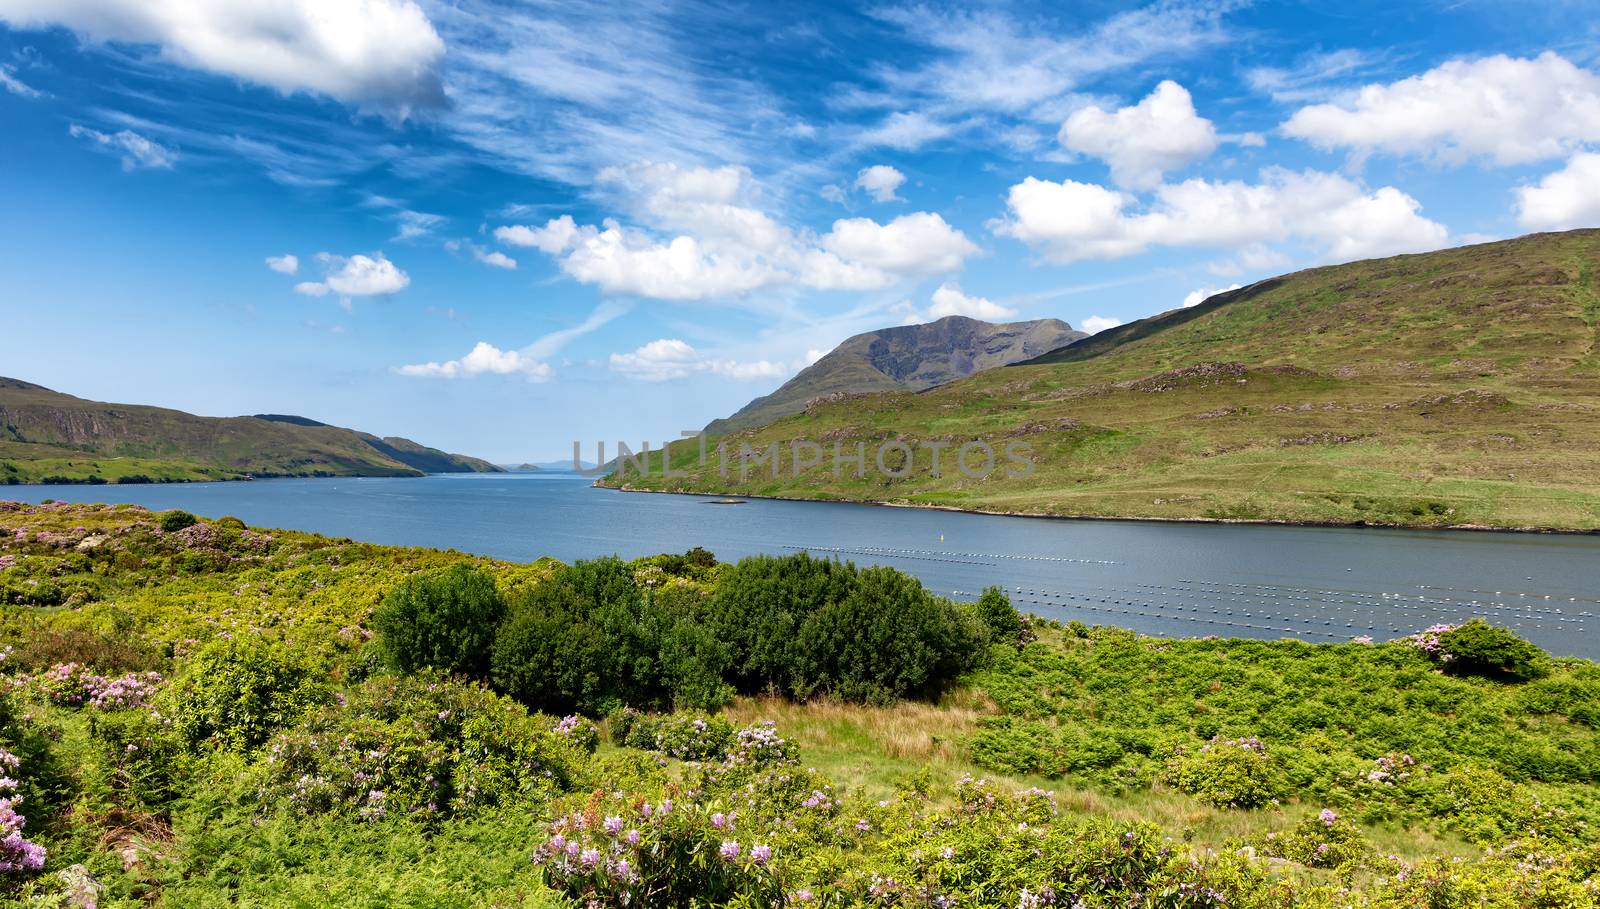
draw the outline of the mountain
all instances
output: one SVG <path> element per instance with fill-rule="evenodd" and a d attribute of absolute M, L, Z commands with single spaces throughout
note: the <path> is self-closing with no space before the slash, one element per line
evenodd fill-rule
<path fill-rule="evenodd" d="M 1051 319 L 1002 324 L 989 323 L 962 316 L 949 316 L 930 323 L 886 328 L 853 336 L 793 377 L 773 393 L 755 399 L 730 417 L 712 422 L 705 430 L 712 435 L 761 426 L 804 409 L 812 399 L 891 391 L 919 391 L 959 379 L 979 371 L 1035 357 L 1087 336 L 1061 320 Z"/>
<path fill-rule="evenodd" d="M 61 481 L 82 482 L 139 482 L 281 476 L 412 476 L 433 472 L 496 472 L 500 469 L 480 459 L 451 454 L 399 437 L 382 438 L 296 416 L 273 414 L 227 418 L 202 417 L 171 409 L 87 401 L 23 381 L 0 377 L 0 483 Z"/>
<path fill-rule="evenodd" d="M 822 401 L 763 428 L 735 430 L 723 439 L 733 451 L 795 440 L 902 442 L 918 447 L 907 475 L 893 478 L 871 468 L 861 478 L 849 466 L 836 478 L 829 459 L 792 477 L 787 459 L 775 479 L 764 466 L 741 480 L 738 465 L 697 464 L 697 444 L 675 447 L 672 466 L 686 478 L 610 476 L 610 486 L 888 502 L 1045 515 L 1579 529 L 1600 530 L 1600 230 L 1579 230 L 1306 270 L 1263 281 L 1096 335 L 1016 365 L 987 371 L 916 394 L 892 391 L 849 400 Z M 1034 469 L 1030 476 L 963 477 L 951 466 L 951 451 L 970 441 L 1028 444 Z M 944 470 L 935 477 L 927 444 L 945 442 Z"/>

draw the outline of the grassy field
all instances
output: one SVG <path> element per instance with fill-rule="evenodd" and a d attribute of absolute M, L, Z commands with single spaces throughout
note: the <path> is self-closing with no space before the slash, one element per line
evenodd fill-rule
<path fill-rule="evenodd" d="M 1042 515 L 1600 530 L 1600 312 L 1600 231 L 1575 231 L 1305 271 L 1211 298 L 1206 303 L 1113 329 L 1030 363 L 992 370 L 918 394 L 887 394 L 816 403 L 801 414 L 716 439 L 707 464 L 692 441 L 672 448 L 672 478 L 654 461 L 647 476 L 626 466 L 603 482 L 620 488 L 888 502 Z M 985 442 L 997 452 L 996 468 L 988 473 L 980 450 L 969 455 L 978 479 L 955 469 L 957 449 L 970 442 Z M 1025 443 L 1034 469 L 1030 476 L 1008 476 L 1004 446 Z M 852 454 L 859 442 L 868 451 L 865 477 L 849 462 L 835 475 L 833 451 Z M 741 473 L 741 450 L 765 452 L 777 444 L 779 469 L 756 463 Z M 795 469 L 797 439 L 821 446 L 822 464 Z M 874 465 L 873 453 L 884 443 L 902 443 L 914 451 L 887 450 L 888 476 Z M 937 476 L 930 444 L 944 444 Z M 727 451 L 726 476 L 714 448 L 719 441 Z"/>
<path fill-rule="evenodd" d="M 1588 907 L 1600 892 L 1600 667 L 1511 648 L 1480 669 L 1437 632 L 1376 644 L 1154 639 L 1124 631 L 1033 621 L 1030 643 L 989 640 L 979 666 L 927 699 L 871 703 L 744 693 L 713 710 L 560 718 L 487 689 L 479 679 L 385 669 L 374 612 L 407 585 L 469 566 L 515 602 L 565 582 L 558 563 L 507 564 L 451 552 L 376 546 L 114 506 L 0 506 L 0 756 L 28 818 L 3 857 L 30 841 L 46 849 L 38 870 L 0 872 L 0 905 L 60 906 L 75 893 L 101 907 L 531 906 L 640 905 L 1017 906 L 1048 888 L 1090 907 Z M 741 569 L 695 557 L 638 559 L 604 595 L 680 605 L 715 601 Z M 551 845 L 559 837 L 602 849 L 594 863 Z"/>

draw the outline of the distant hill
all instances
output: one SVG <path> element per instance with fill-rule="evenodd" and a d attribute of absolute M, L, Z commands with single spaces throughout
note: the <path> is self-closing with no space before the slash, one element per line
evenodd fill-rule
<path fill-rule="evenodd" d="M 1264 281 L 1098 334 L 1014 365 L 982 372 L 915 394 L 893 391 L 814 405 L 767 426 L 734 430 L 728 442 L 758 450 L 790 440 L 940 442 L 953 449 L 969 441 L 1028 444 L 1036 469 L 1031 476 L 964 477 L 949 464 L 936 474 L 924 449 L 904 477 L 835 475 L 828 463 L 802 472 L 757 470 L 742 481 L 698 460 L 691 444 L 675 447 L 672 466 L 687 478 L 609 477 L 609 485 L 694 492 L 883 501 L 1031 514 L 1600 530 L 1600 229 L 1574 231 L 1310 269 Z"/>
<path fill-rule="evenodd" d="M 757 427 L 802 410 L 815 398 L 893 391 L 920 391 L 965 377 L 977 372 L 1026 360 L 1088 336 L 1055 319 L 996 324 L 960 316 L 949 316 L 930 323 L 886 328 L 852 336 L 770 394 L 754 400 L 729 417 L 707 425 L 707 434 L 718 435 L 735 430 Z"/>
<path fill-rule="evenodd" d="M 65 482 L 145 482 L 287 476 L 411 476 L 437 472 L 497 472 L 501 469 L 481 459 L 447 453 L 399 437 L 382 438 L 297 416 L 272 414 L 226 418 L 204 417 L 158 407 L 105 403 L 81 399 L 20 380 L 0 377 L 0 483 Z"/>

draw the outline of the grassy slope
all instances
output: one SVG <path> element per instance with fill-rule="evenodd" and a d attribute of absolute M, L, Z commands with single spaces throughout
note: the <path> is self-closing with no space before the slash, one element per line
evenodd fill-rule
<path fill-rule="evenodd" d="M 125 477 L 146 477 L 156 481 L 229 479 L 243 476 L 320 475 L 414 476 L 426 471 L 498 469 L 478 459 L 457 457 L 399 438 L 384 439 L 311 421 L 290 422 L 256 417 L 208 418 L 163 408 L 87 401 L 24 382 L 0 378 L 0 482 L 39 482 L 52 477 L 113 482 Z"/>
<path fill-rule="evenodd" d="M 793 477 L 786 459 L 779 480 L 757 470 L 741 482 L 736 463 L 724 479 L 715 462 L 700 466 L 690 444 L 674 449 L 674 466 L 689 478 L 612 476 L 607 483 L 634 488 L 891 502 L 1050 515 L 1600 529 L 1600 230 L 1535 235 L 1505 242 L 1303 271 L 1118 329 L 1023 365 L 993 370 L 918 394 L 890 394 L 823 405 L 760 429 L 725 436 L 731 452 L 799 439 L 877 445 L 879 440 L 1027 442 L 1038 466 L 1030 478 L 962 478 L 946 452 L 938 478 L 924 449 L 908 477 L 834 475 L 828 464 Z"/>
<path fill-rule="evenodd" d="M 1408 648 L 1242 641 L 1166 641 L 1113 633 L 1088 641 L 1048 627 L 1039 643 L 979 674 L 938 704 L 906 703 L 885 707 L 743 698 L 725 710 L 738 723 L 770 718 L 801 746 L 804 762 L 832 777 L 857 805 L 877 802 L 930 767 L 935 801 L 952 799 L 949 781 L 964 773 L 989 776 L 1004 786 L 1040 785 L 1058 792 L 1065 813 L 1152 822 L 1173 837 L 1209 847 L 1289 829 L 1324 803 L 1321 796 L 1292 797 L 1282 806 L 1248 813 L 1213 807 L 1147 779 L 1152 760 L 1135 749 L 1148 726 L 1177 741 L 1201 742 L 1214 731 L 1262 735 L 1274 750 L 1298 751 L 1325 775 L 1312 783 L 1343 792 L 1346 765 L 1364 769 L 1375 755 L 1400 747 L 1441 765 L 1524 766 L 1513 778 L 1583 817 L 1595 817 L 1593 691 L 1600 681 L 1592 662 L 1564 659 L 1545 683 L 1521 686 L 1444 677 Z M 366 824 L 255 805 L 244 763 L 221 760 L 166 814 L 146 812 L 107 786 L 110 770 L 82 712 L 32 703 L 36 720 L 57 729 L 77 793 L 71 810 L 32 822 L 29 831 L 49 835 L 53 869 L 82 861 L 111 889 L 104 906 L 557 906 L 526 857 L 544 827 L 543 806 L 519 806 L 437 824 L 396 819 Z M 70 608 L 7 612 L 2 641 L 19 647 L 3 671 L 52 650 L 28 642 L 49 632 L 75 632 L 82 640 L 111 640 L 162 656 L 154 666 L 169 675 L 180 669 L 184 650 L 221 632 L 278 636 L 344 672 L 359 663 L 360 629 L 386 590 L 414 571 L 467 562 L 492 570 L 506 589 L 540 582 L 549 564 L 518 566 L 451 552 L 368 545 L 276 530 L 270 554 L 189 562 L 172 571 L 148 550 L 118 551 L 129 527 L 149 521 L 149 512 L 133 507 L 58 505 L 0 512 L 0 553 L 22 557 L 0 581 L 51 578 L 74 595 Z M 1004 728 L 1114 745 L 1118 761 L 1147 765 L 1125 785 L 1108 786 L 1112 768 L 1041 777 L 985 771 L 971 744 L 998 720 Z M 1446 824 L 1421 817 L 1413 823 L 1378 822 L 1364 827 L 1375 846 L 1407 859 L 1478 854 Z M 81 554 L 13 542 L 14 531 L 73 533 L 77 527 L 114 541 Z M 1560 782 L 1539 782 L 1542 765 L 1576 767 Z M 127 866 L 118 850 L 142 849 Z"/>

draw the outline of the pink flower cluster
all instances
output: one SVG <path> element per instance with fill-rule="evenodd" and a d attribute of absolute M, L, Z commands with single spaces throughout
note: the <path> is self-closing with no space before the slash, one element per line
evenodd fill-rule
<path fill-rule="evenodd" d="M 114 677 L 98 675 L 78 662 L 55 665 L 35 678 L 35 682 L 47 699 L 56 704 L 64 706 L 89 706 L 100 710 L 140 709 L 148 707 L 155 690 L 163 681 L 162 675 L 154 672 L 128 673 Z"/>
<path fill-rule="evenodd" d="M 41 846 L 25 839 L 22 834 L 27 819 L 14 809 L 23 800 L 16 793 L 19 783 L 10 775 L 20 768 L 20 759 L 8 750 L 0 748 L 0 792 L 0 874 L 18 874 L 37 871 L 43 867 L 47 851 Z"/>
<path fill-rule="evenodd" d="M 1450 624 L 1440 623 L 1431 626 L 1418 633 L 1403 639 L 1407 645 L 1423 651 L 1430 655 L 1439 655 L 1441 646 L 1441 635 L 1454 630 L 1455 626 Z"/>

